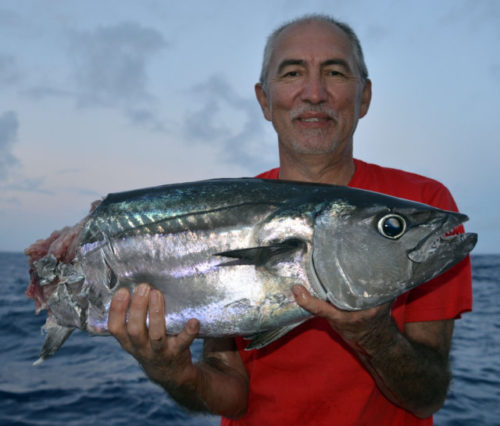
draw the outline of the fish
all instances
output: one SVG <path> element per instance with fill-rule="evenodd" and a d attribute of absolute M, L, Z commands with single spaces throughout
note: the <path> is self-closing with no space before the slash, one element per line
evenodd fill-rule
<path fill-rule="evenodd" d="M 43 251 L 34 256 L 35 249 L 25 251 L 31 257 L 31 283 L 27 293 L 49 312 L 44 328 L 48 335 L 35 365 L 53 355 L 76 328 L 94 335 L 109 335 L 107 323 L 111 299 L 117 290 L 124 287 L 133 292 L 138 284 L 145 282 L 163 293 L 166 309 L 166 334 L 177 335 L 191 317 L 200 320 L 200 338 L 242 336 L 250 340 L 248 350 L 263 348 L 313 316 L 297 304 L 292 293 L 292 287 L 300 283 L 314 296 L 327 301 L 342 310 L 357 311 L 380 305 L 433 278 L 459 262 L 472 250 L 477 241 L 477 234 L 456 232 L 468 218 L 465 214 L 442 210 L 428 205 L 369 191 L 342 186 L 249 178 L 226 178 L 174 184 L 109 194 L 71 232 L 70 247 L 63 256 Z"/>

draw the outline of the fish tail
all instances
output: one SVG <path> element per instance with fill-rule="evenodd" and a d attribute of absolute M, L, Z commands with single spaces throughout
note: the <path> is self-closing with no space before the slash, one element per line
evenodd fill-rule
<path fill-rule="evenodd" d="M 67 327 L 61 326 L 57 324 L 52 324 L 43 328 L 47 331 L 47 336 L 45 340 L 44 344 L 40 352 L 39 357 L 33 364 L 35 366 L 40 365 L 43 361 L 51 356 L 56 353 L 73 331 L 75 327 Z"/>

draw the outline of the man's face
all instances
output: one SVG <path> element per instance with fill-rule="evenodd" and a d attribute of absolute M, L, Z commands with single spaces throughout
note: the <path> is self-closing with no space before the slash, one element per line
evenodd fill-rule
<path fill-rule="evenodd" d="M 298 24 L 288 28 L 277 39 L 268 74 L 267 92 L 257 83 L 256 93 L 266 119 L 272 122 L 278 136 L 281 149 L 293 150 L 297 154 L 323 154 L 340 153 L 346 148 L 351 149 L 352 138 L 358 119 L 367 113 L 371 95 L 371 85 L 369 81 L 363 87 L 349 40 L 342 30 L 329 24 L 318 22 Z"/>

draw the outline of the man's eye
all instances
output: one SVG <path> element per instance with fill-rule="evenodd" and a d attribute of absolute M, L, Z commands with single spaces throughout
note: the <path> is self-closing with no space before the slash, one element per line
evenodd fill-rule
<path fill-rule="evenodd" d="M 285 73 L 284 72 L 283 77 L 297 77 L 299 75 L 299 71 L 289 71 Z"/>
<path fill-rule="evenodd" d="M 346 75 L 340 71 L 336 70 L 329 70 L 328 73 L 329 76 L 338 77 L 343 77 Z"/>

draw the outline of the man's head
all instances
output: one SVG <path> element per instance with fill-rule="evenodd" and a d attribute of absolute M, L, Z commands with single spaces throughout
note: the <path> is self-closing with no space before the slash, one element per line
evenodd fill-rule
<path fill-rule="evenodd" d="M 353 31 L 346 25 L 324 16 L 313 15 L 293 21 L 279 28 L 269 37 L 265 52 L 261 80 L 256 86 L 256 94 L 266 119 L 272 122 L 278 134 L 281 152 L 286 151 L 298 154 L 327 154 L 352 156 L 352 138 L 358 119 L 366 114 L 371 98 L 371 84 L 369 80 L 360 45 Z"/>
<path fill-rule="evenodd" d="M 276 40 L 281 33 L 288 28 L 296 24 L 311 22 L 322 22 L 336 26 L 342 30 L 349 39 L 351 43 L 353 52 L 362 82 L 365 83 L 368 78 L 368 70 L 365 61 L 361 45 L 357 36 L 351 27 L 347 24 L 337 20 L 330 16 L 317 14 L 315 15 L 307 15 L 303 17 L 295 19 L 285 23 L 273 31 L 268 38 L 265 46 L 259 82 L 266 91 L 267 87 L 267 80 L 270 62 L 276 45 Z"/>

